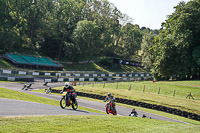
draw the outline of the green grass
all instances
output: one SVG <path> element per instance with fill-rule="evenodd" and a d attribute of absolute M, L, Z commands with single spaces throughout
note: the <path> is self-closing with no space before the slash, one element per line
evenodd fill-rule
<path fill-rule="evenodd" d="M 0 58 L 0 68 L 12 69 L 16 69 L 17 68 L 4 60 L 5 59 Z"/>
<path fill-rule="evenodd" d="M 46 98 L 41 97 L 29 94 L 28 94 L 21 92 L 7 89 L 3 88 L 0 88 L 0 98 L 5 98 L 12 99 L 21 100 L 35 102 L 46 104 L 53 105 L 57 105 L 59 104 L 58 101 L 53 100 Z"/>
<path fill-rule="evenodd" d="M 122 98 L 130 99 L 139 101 L 144 102 L 161 105 L 165 106 L 179 109 L 194 113 L 200 114 L 200 81 L 186 81 L 178 82 L 180 81 L 174 82 L 158 82 L 154 83 L 146 81 L 147 82 L 128 82 L 118 83 L 118 87 L 117 88 L 117 83 L 111 83 L 105 84 L 105 88 L 103 88 L 104 84 L 97 84 L 93 85 L 77 86 L 75 88 L 77 91 L 91 93 L 95 94 L 104 95 L 106 96 L 108 92 L 111 92 L 115 97 Z M 189 93 L 190 91 L 195 99 L 196 100 L 186 99 L 186 97 Z M 176 89 L 176 92 L 175 97 L 173 97 L 174 89 Z M 146 87 L 145 92 L 143 92 L 144 86 Z M 158 94 L 159 87 L 161 88 L 160 90 L 160 94 Z M 131 84 L 131 89 L 130 91 L 128 90 L 130 86 Z M 62 88 L 58 88 L 56 89 L 60 89 Z"/>
<path fill-rule="evenodd" d="M 161 95 L 172 96 L 174 95 L 174 89 L 175 91 L 175 97 L 182 98 L 186 98 L 187 95 L 191 92 L 195 100 L 200 100 L 200 81 L 198 80 L 196 81 L 168 81 L 158 82 L 152 83 L 151 81 L 137 82 L 125 82 L 118 84 L 118 89 L 128 90 L 131 86 L 131 90 L 137 91 L 139 92 L 143 92 L 149 93 L 158 94 L 160 87 L 160 93 Z M 107 84 L 106 83 L 105 88 L 114 89 L 112 88 L 116 89 L 117 87 L 117 83 L 112 83 L 114 84 Z M 95 87 L 103 88 L 103 84 L 96 84 Z M 91 84 L 90 86 L 92 86 Z M 145 87 L 145 90 L 144 89 Z"/>
<path fill-rule="evenodd" d="M 27 101 L 40 103 L 45 104 L 60 106 L 59 103 L 60 105 L 59 101 L 54 100 L 46 98 L 33 95 L 17 91 L 7 89 L 3 88 L 0 88 L 0 98 L 5 98 L 9 99 L 22 100 Z M 78 109 L 92 112 L 103 114 L 105 114 L 105 113 L 100 111 L 84 107 L 79 106 Z"/>
<path fill-rule="evenodd" d="M 110 73 L 121 72 L 146 72 L 148 71 L 139 67 L 136 67 L 124 65 L 120 65 L 120 67 L 118 68 L 108 68 L 103 66 L 98 63 L 93 63 L 77 64 L 68 64 L 62 63 L 64 67 L 64 71 L 93 71 L 106 72 Z"/>
<path fill-rule="evenodd" d="M 200 126 L 200 122 L 198 122 L 194 120 L 189 119 L 184 117 L 182 117 L 175 115 L 159 111 L 148 109 L 140 107 L 134 106 L 123 104 L 117 103 L 117 107 L 118 105 L 127 107 L 132 108 L 133 108 L 144 111 L 151 113 L 152 113 L 163 116 L 174 119 L 181 121 L 188 122 L 186 123 L 199 124 Z M 91 101 L 92 101 L 100 102 L 105 103 L 101 100 L 90 98 L 79 96 L 78 97 L 79 99 L 83 99 Z M 34 90 L 34 92 L 37 92 L 44 93 L 44 90 L 38 89 L 39 90 Z M 56 95 L 60 95 L 62 94 L 53 93 L 52 94 Z M 56 88 L 59 89 L 61 88 Z"/>
<path fill-rule="evenodd" d="M 190 119 L 183 117 L 167 113 L 160 111 L 149 109 L 140 107 L 134 106 L 129 105 L 120 103 L 116 103 L 117 106 L 125 106 L 123 107 L 133 108 L 143 111 L 155 114 L 162 116 L 163 116 L 174 119 L 188 123 L 198 125 L 200 125 L 200 122 L 195 120 Z M 104 103 L 102 100 L 95 99 L 91 98 L 83 97 L 79 96 L 79 99 L 83 99 L 91 101 L 99 102 Z"/>
<path fill-rule="evenodd" d="M 163 121 L 151 119 L 139 118 L 123 116 L 117 116 L 119 117 L 108 115 L 104 116 L 45 116 L 23 117 L 12 117 L 0 118 L 0 132 L 36 132 L 41 133 L 52 132 L 64 132 L 91 133 L 105 133 L 110 132 L 123 133 L 134 132 L 139 133 L 143 133 L 147 132 L 152 133 L 167 133 L 171 132 L 176 133 L 198 133 L 200 130 L 200 126 L 198 125 L 186 124 L 170 122 Z"/>
<path fill-rule="evenodd" d="M 124 65 L 120 65 L 120 67 L 115 69 L 111 68 L 107 68 L 97 63 L 92 63 L 76 64 L 68 64 L 62 63 L 64 68 L 63 70 L 66 71 L 91 71 L 106 72 L 110 73 L 119 72 L 146 72 L 148 71 L 139 67 L 128 66 Z M 0 68 L 12 69 L 19 70 L 32 70 L 30 69 L 18 68 L 14 66 L 2 59 L 0 59 Z M 43 71 L 41 70 L 36 70 L 39 71 Z M 49 72 L 51 71 L 47 71 L 45 72 Z"/>

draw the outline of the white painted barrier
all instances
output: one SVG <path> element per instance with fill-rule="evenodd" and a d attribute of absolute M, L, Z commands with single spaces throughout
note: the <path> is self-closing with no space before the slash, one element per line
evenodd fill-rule
<path fill-rule="evenodd" d="M 98 81 L 103 81 L 103 78 L 98 78 Z"/>
<path fill-rule="evenodd" d="M 39 74 L 39 72 L 33 72 L 32 75 L 38 76 Z"/>
<path fill-rule="evenodd" d="M 101 74 L 101 77 L 105 77 L 105 74 Z"/>
<path fill-rule="evenodd" d="M 85 77 L 89 77 L 89 74 L 84 74 Z"/>
<path fill-rule="evenodd" d="M 69 78 L 69 81 L 74 81 L 74 78 Z"/>
<path fill-rule="evenodd" d="M 52 74 L 50 73 L 45 73 L 45 76 L 50 76 Z"/>
<path fill-rule="evenodd" d="M 89 81 L 94 81 L 94 78 L 89 78 Z"/>
<path fill-rule="evenodd" d="M 11 74 L 11 71 L 9 70 L 3 70 L 3 73 L 7 74 Z"/>
<path fill-rule="evenodd" d="M 15 81 L 15 77 L 8 77 L 8 81 Z"/>
<path fill-rule="evenodd" d="M 80 77 L 80 74 L 75 74 L 76 77 Z"/>
<path fill-rule="evenodd" d="M 63 82 L 64 80 L 64 78 L 58 78 L 58 82 Z"/>
<path fill-rule="evenodd" d="M 85 81 L 85 78 L 79 78 L 79 81 Z"/>
<path fill-rule="evenodd" d="M 45 79 L 44 82 L 52 83 L 50 82 L 52 82 L 51 79 Z"/>
<path fill-rule="evenodd" d="M 26 75 L 26 72 L 22 71 L 19 71 L 18 74 L 22 75 Z"/>
<path fill-rule="evenodd" d="M 97 77 L 97 74 L 93 74 L 93 77 Z"/>
<path fill-rule="evenodd" d="M 122 77 L 126 77 L 126 74 L 123 74 Z"/>
<path fill-rule="evenodd" d="M 66 73 L 66 76 L 70 76 L 72 75 L 68 73 L 67 75 Z"/>

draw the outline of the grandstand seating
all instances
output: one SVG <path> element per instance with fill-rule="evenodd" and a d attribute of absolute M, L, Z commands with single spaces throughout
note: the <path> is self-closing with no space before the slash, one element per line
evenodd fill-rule
<path fill-rule="evenodd" d="M 21 56 L 13 54 L 7 54 L 8 57 L 17 63 L 22 64 L 29 64 L 29 62 L 28 62 L 22 58 L 21 57 Z"/>
<path fill-rule="evenodd" d="M 53 62 L 48 58 L 40 57 L 39 59 L 50 66 L 59 66 L 59 65 Z"/>
<path fill-rule="evenodd" d="M 40 69 L 55 70 L 62 70 L 63 66 L 60 64 L 58 64 L 54 62 L 50 59 L 45 57 L 41 57 L 25 55 L 11 54 L 6 53 L 4 58 L 10 62 L 18 67 L 23 67 Z"/>
<path fill-rule="evenodd" d="M 32 64 L 37 65 L 46 65 L 46 64 L 39 60 L 39 57 L 29 56 L 21 56 L 21 57 Z"/>

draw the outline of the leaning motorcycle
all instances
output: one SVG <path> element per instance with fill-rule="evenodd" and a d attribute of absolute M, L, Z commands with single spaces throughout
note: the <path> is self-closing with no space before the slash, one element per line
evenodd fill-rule
<path fill-rule="evenodd" d="M 69 98 L 67 94 L 66 96 L 66 93 L 63 93 L 63 96 L 60 101 L 60 106 L 62 109 L 66 109 L 65 108 L 70 106 L 70 104 L 75 111 L 78 107 L 78 103 L 76 99 L 76 96 L 74 92 L 72 92 Z"/>
<path fill-rule="evenodd" d="M 111 103 L 113 102 L 110 102 L 106 104 L 106 113 L 109 114 L 109 113 L 115 115 L 117 115 L 117 112 L 115 106 Z M 110 111 L 109 108 L 109 103 L 112 109 Z"/>

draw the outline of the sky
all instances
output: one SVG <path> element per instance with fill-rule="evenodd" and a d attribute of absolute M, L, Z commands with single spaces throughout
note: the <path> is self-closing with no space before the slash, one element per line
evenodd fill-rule
<path fill-rule="evenodd" d="M 183 1 L 187 2 L 190 0 L 107 0 L 110 2 L 114 4 L 117 9 L 121 11 L 123 14 L 127 14 L 129 17 L 133 19 L 133 23 L 136 24 L 137 24 L 141 27 L 145 26 L 146 27 L 152 29 L 160 29 L 161 27 L 161 23 L 166 21 L 165 20 L 167 19 L 167 15 L 170 15 L 176 10 L 172 7 L 175 7 L 179 2 Z"/>

